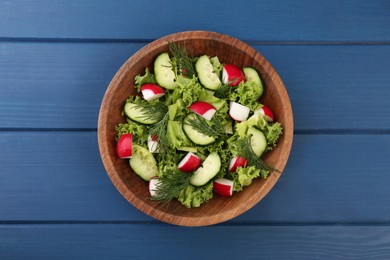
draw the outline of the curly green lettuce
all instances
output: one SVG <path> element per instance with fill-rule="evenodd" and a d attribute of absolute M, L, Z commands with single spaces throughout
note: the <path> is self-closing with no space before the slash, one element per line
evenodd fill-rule
<path fill-rule="evenodd" d="M 236 171 L 236 172 L 231 174 L 233 179 L 233 191 L 238 191 L 236 192 L 242 191 L 245 186 L 249 186 L 252 182 L 252 180 L 260 176 L 260 169 L 258 169 L 254 166 L 244 167 L 238 167 Z"/>
<path fill-rule="evenodd" d="M 280 123 L 279 122 L 273 123 L 275 124 L 269 125 L 267 124 L 264 130 L 265 135 L 267 140 L 267 151 L 269 151 L 273 149 L 276 146 L 280 136 L 282 135 L 283 129 Z"/>
<path fill-rule="evenodd" d="M 210 182 L 209 183 L 205 185 L 200 187 L 196 187 L 192 185 L 188 185 L 180 194 L 178 198 L 179 201 L 188 208 L 198 207 L 202 204 L 208 201 L 213 198 L 213 184 L 214 183 Z"/>
<path fill-rule="evenodd" d="M 122 123 L 117 125 L 116 127 L 117 135 L 116 140 L 120 140 L 119 139 L 121 135 L 131 133 L 133 137 L 133 142 L 136 144 L 141 145 L 141 146 L 145 144 L 147 140 L 147 130 L 145 126 L 135 122 L 129 119 L 127 119 L 127 123 Z"/>
<path fill-rule="evenodd" d="M 177 78 L 176 82 L 178 86 L 175 90 L 176 92 L 180 92 L 181 94 L 181 98 L 185 106 L 187 107 L 196 101 L 197 101 L 202 91 L 202 88 L 200 84 L 195 76 L 190 79 L 179 75 Z"/>
<path fill-rule="evenodd" d="M 154 74 L 150 73 L 148 68 L 145 69 L 145 74 L 141 76 L 141 73 L 134 77 L 135 85 L 134 87 L 138 90 L 136 91 L 141 91 L 141 86 L 145 84 L 157 84 L 157 82 L 155 78 Z"/>
<path fill-rule="evenodd" d="M 256 87 L 254 82 L 246 82 L 242 81 L 238 86 L 234 87 L 233 91 L 230 94 L 229 100 L 233 100 L 239 103 L 248 107 L 253 111 L 257 108 L 259 104 L 258 101 L 262 93 L 259 89 L 260 88 Z"/>

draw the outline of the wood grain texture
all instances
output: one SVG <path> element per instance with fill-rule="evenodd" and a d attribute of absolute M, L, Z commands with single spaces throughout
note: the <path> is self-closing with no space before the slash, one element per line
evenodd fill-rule
<path fill-rule="evenodd" d="M 114 74 L 125 61 L 125 60 L 146 44 L 111 43 L 1 43 L 0 48 L 0 128 L 96 128 L 99 108 L 105 91 Z M 390 98 L 388 70 L 390 66 L 390 45 L 327 45 L 254 45 L 254 47 L 268 59 L 278 72 L 285 84 L 290 96 L 293 108 L 295 128 L 299 130 L 328 129 L 390 129 Z"/>
<path fill-rule="evenodd" d="M 390 154 L 390 135 L 341 135 L 295 135 L 291 156 L 284 172 L 272 191 L 257 205 L 246 213 L 234 219 L 229 223 L 364 223 L 390 223 L 390 190 L 388 190 L 390 162 L 384 154 Z M 153 221 L 155 220 L 140 212 L 124 200 L 113 186 L 106 173 L 99 157 L 96 133 L 61 132 L 57 133 L 16 133 L 0 133 L 0 151 L 7 151 L 0 158 L 0 177 L 1 181 L 0 198 L 0 222 L 27 221 Z"/>
<path fill-rule="evenodd" d="M 174 227 L 163 225 L 29 225 L 7 226 L 2 225 L 0 229 L 0 254 L 4 259 L 27 258 L 33 257 L 40 258 L 56 258 L 83 259 L 87 258 L 110 259 L 116 258 L 135 259 L 365 259 L 390 259 L 390 227 L 386 226 L 220 226 L 205 228 L 194 228 Z"/>
<path fill-rule="evenodd" d="M 0 19 L 0 37 L 68 38 L 141 39 L 155 39 L 175 32 L 191 30 L 209 30 L 228 34 L 246 41 L 338 41 L 379 42 L 390 41 L 390 17 L 388 13 L 390 6 L 389 2 L 385 0 L 367 1 L 362 0 L 356 1 L 347 0 L 317 1 L 302 0 L 296 1 L 263 1 L 252 0 L 238 5 L 236 1 L 175 1 L 171 0 L 163 1 L 117 1 L 113 2 L 88 0 L 80 2 L 68 1 L 51 1 L 47 0 L 31 1 L 16 0 L 18 1 L 0 1 L 1 14 Z"/>
<path fill-rule="evenodd" d="M 129 95 L 135 95 L 137 90 L 133 87 L 129 88 L 137 74 L 145 72 L 145 68 L 151 68 L 158 55 L 169 50 L 168 43 L 173 43 L 186 46 L 187 51 L 192 53 L 195 57 L 206 53 L 210 56 L 217 56 L 221 61 L 234 64 L 239 67 L 250 66 L 257 70 L 262 78 L 262 82 L 266 86 L 260 101 L 270 107 L 278 121 L 283 126 L 283 132 L 278 141 L 278 146 L 261 158 L 267 163 L 273 166 L 282 173 L 289 157 L 292 143 L 294 125 L 291 104 L 288 94 L 278 74 L 266 59 L 254 49 L 238 39 L 214 32 L 196 31 L 188 31 L 167 36 L 159 39 L 145 46 L 124 63 L 112 80 L 104 96 L 99 114 L 98 125 L 98 140 L 101 157 L 108 175 L 119 192 L 133 205 L 143 212 L 159 220 L 167 223 L 185 226 L 206 226 L 226 221 L 239 215 L 250 209 L 262 199 L 274 186 L 281 174 L 272 174 L 266 179 L 256 179 L 243 191 L 228 200 L 220 196 L 215 196 L 213 200 L 196 209 L 190 209 L 183 207 L 176 199 L 164 205 L 146 198 L 149 192 L 142 180 L 134 175 L 128 175 L 129 166 L 127 160 L 119 159 L 116 153 L 116 143 L 114 138 L 118 135 L 113 126 L 126 121 L 122 114 L 124 104 Z"/>

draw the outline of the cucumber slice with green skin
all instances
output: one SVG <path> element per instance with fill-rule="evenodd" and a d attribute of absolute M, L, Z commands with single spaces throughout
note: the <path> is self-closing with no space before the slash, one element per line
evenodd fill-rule
<path fill-rule="evenodd" d="M 153 124 L 158 122 L 160 120 L 157 118 L 149 117 L 145 117 L 145 116 L 142 112 L 142 108 L 139 106 L 135 104 L 131 103 L 126 103 L 124 107 L 124 111 L 127 117 L 128 117 L 132 120 L 142 124 Z"/>
<path fill-rule="evenodd" d="M 201 133 L 195 129 L 190 125 L 183 123 L 183 129 L 188 138 L 194 143 L 200 145 L 206 145 L 214 142 L 215 140 L 215 138 Z M 192 114 L 187 117 L 196 116 Z M 185 119 L 184 122 L 186 121 Z"/>
<path fill-rule="evenodd" d="M 244 67 L 243 70 L 245 77 L 246 81 L 249 82 L 254 82 L 254 86 L 258 89 L 257 90 L 259 97 L 257 98 L 260 98 L 263 92 L 263 86 L 262 82 L 258 73 L 254 68 L 250 67 Z"/>
<path fill-rule="evenodd" d="M 161 53 L 156 59 L 154 63 L 154 71 L 156 80 L 159 85 L 167 89 L 173 89 L 177 87 L 177 85 L 175 81 L 175 74 L 172 69 L 172 64 L 170 63 L 170 59 L 168 53 L 164 52 L 166 53 Z"/>
<path fill-rule="evenodd" d="M 210 61 L 209 57 L 206 55 L 204 55 L 199 57 L 195 65 L 196 71 L 197 71 L 200 83 L 206 88 L 210 89 L 211 90 L 217 90 L 221 83 L 221 81 L 218 76 L 214 71 L 214 68 Z"/>
<path fill-rule="evenodd" d="M 196 170 L 190 180 L 190 184 L 194 185 L 195 186 L 202 186 L 204 185 L 217 175 L 221 168 L 221 160 L 219 155 L 215 151 L 207 156 L 201 167 Z"/>
<path fill-rule="evenodd" d="M 153 155 L 145 148 L 141 146 L 133 144 L 133 155 L 129 163 L 134 172 L 146 181 L 150 181 L 151 178 L 158 175 L 158 170 L 157 163 Z"/>
<path fill-rule="evenodd" d="M 262 131 L 259 130 L 253 127 L 249 127 L 247 134 L 248 135 L 252 134 L 251 141 L 251 143 L 252 149 L 259 158 L 266 149 L 267 145 L 267 141 L 265 136 Z"/>

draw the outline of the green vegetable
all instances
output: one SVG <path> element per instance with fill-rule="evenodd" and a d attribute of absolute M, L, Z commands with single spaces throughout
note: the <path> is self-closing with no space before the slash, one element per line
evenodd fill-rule
<path fill-rule="evenodd" d="M 260 175 L 260 170 L 253 166 L 242 168 L 244 167 L 238 167 L 235 173 L 231 173 L 231 175 L 233 179 L 233 191 L 242 191 L 244 187 L 249 185 L 251 184 L 253 179 L 259 177 Z"/>
<path fill-rule="evenodd" d="M 264 132 L 266 136 L 268 146 L 267 147 L 267 151 L 271 150 L 276 146 L 277 142 L 283 131 L 283 130 L 280 123 L 278 122 L 277 122 L 270 125 L 266 125 Z"/>
<path fill-rule="evenodd" d="M 157 83 L 155 78 L 154 74 L 150 73 L 148 68 L 145 69 L 145 74 L 141 76 L 139 73 L 136 77 L 135 75 L 135 85 L 134 87 L 139 91 L 141 91 L 141 86 L 145 84 L 155 84 Z"/>
<path fill-rule="evenodd" d="M 262 93 L 258 90 L 260 89 L 255 86 L 255 82 L 246 82 L 242 81 L 238 86 L 234 87 L 232 92 L 230 94 L 230 100 L 235 101 L 250 108 L 252 111 L 258 107 L 259 105 L 258 99 L 261 95 Z"/>
<path fill-rule="evenodd" d="M 183 189 L 179 195 L 178 200 L 184 205 L 189 208 L 194 207 L 199 207 L 201 204 L 206 202 L 213 198 L 213 184 L 214 183 L 210 182 L 209 183 L 205 185 L 200 187 L 196 187 L 191 185 L 189 185 L 184 189 Z"/>

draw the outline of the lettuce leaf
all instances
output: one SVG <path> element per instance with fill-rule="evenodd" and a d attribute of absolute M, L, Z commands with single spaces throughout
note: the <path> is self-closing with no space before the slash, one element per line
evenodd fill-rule
<path fill-rule="evenodd" d="M 267 151 L 269 151 L 273 149 L 277 144 L 279 138 L 282 134 L 283 130 L 281 124 L 278 122 L 276 122 L 271 125 L 267 124 L 264 131 L 267 141 Z"/>
<path fill-rule="evenodd" d="M 183 76 L 178 75 L 177 78 L 176 82 L 178 86 L 178 91 L 180 91 L 182 96 L 181 97 L 185 107 L 186 106 L 187 107 L 196 101 L 197 101 L 201 93 L 203 88 L 201 86 L 198 82 L 197 78 L 194 75 L 194 77 L 190 79 Z"/>
<path fill-rule="evenodd" d="M 179 201 L 188 208 L 197 207 L 213 198 L 213 184 L 214 183 L 210 182 L 209 183 L 205 185 L 200 187 L 196 187 L 191 185 L 188 185 L 180 194 L 178 198 Z"/>
<path fill-rule="evenodd" d="M 230 100 L 234 100 L 241 104 L 246 106 L 250 108 L 252 112 L 253 111 L 259 106 L 259 104 L 258 100 L 262 94 L 259 90 L 259 88 L 255 87 L 255 83 L 253 82 L 241 82 L 238 86 L 234 87 L 233 91 L 230 94 Z"/>
<path fill-rule="evenodd" d="M 146 143 L 147 139 L 147 130 L 145 126 L 135 122 L 129 119 L 127 119 L 127 123 L 122 123 L 117 125 L 116 127 L 117 135 L 116 140 L 119 140 L 120 136 L 124 134 L 131 133 L 133 137 L 133 141 L 134 143 L 142 146 Z"/>
<path fill-rule="evenodd" d="M 154 74 L 150 73 L 148 68 L 145 69 L 145 74 L 141 76 L 141 74 L 139 74 L 134 78 L 135 84 L 135 88 L 139 91 L 141 91 L 141 86 L 144 84 L 156 84 L 157 82 L 155 78 Z"/>
<path fill-rule="evenodd" d="M 251 184 L 253 179 L 259 177 L 260 175 L 260 170 L 253 166 L 242 168 L 244 167 L 238 167 L 236 171 L 236 172 L 231 174 L 233 178 L 233 191 L 242 191 L 243 187 L 247 186 Z"/>
<path fill-rule="evenodd" d="M 179 121 L 175 121 L 169 120 L 168 122 L 167 131 L 167 135 L 170 148 L 174 149 L 177 148 L 191 146 L 192 144 L 187 137 L 184 132 L 182 128 L 182 123 Z"/>

